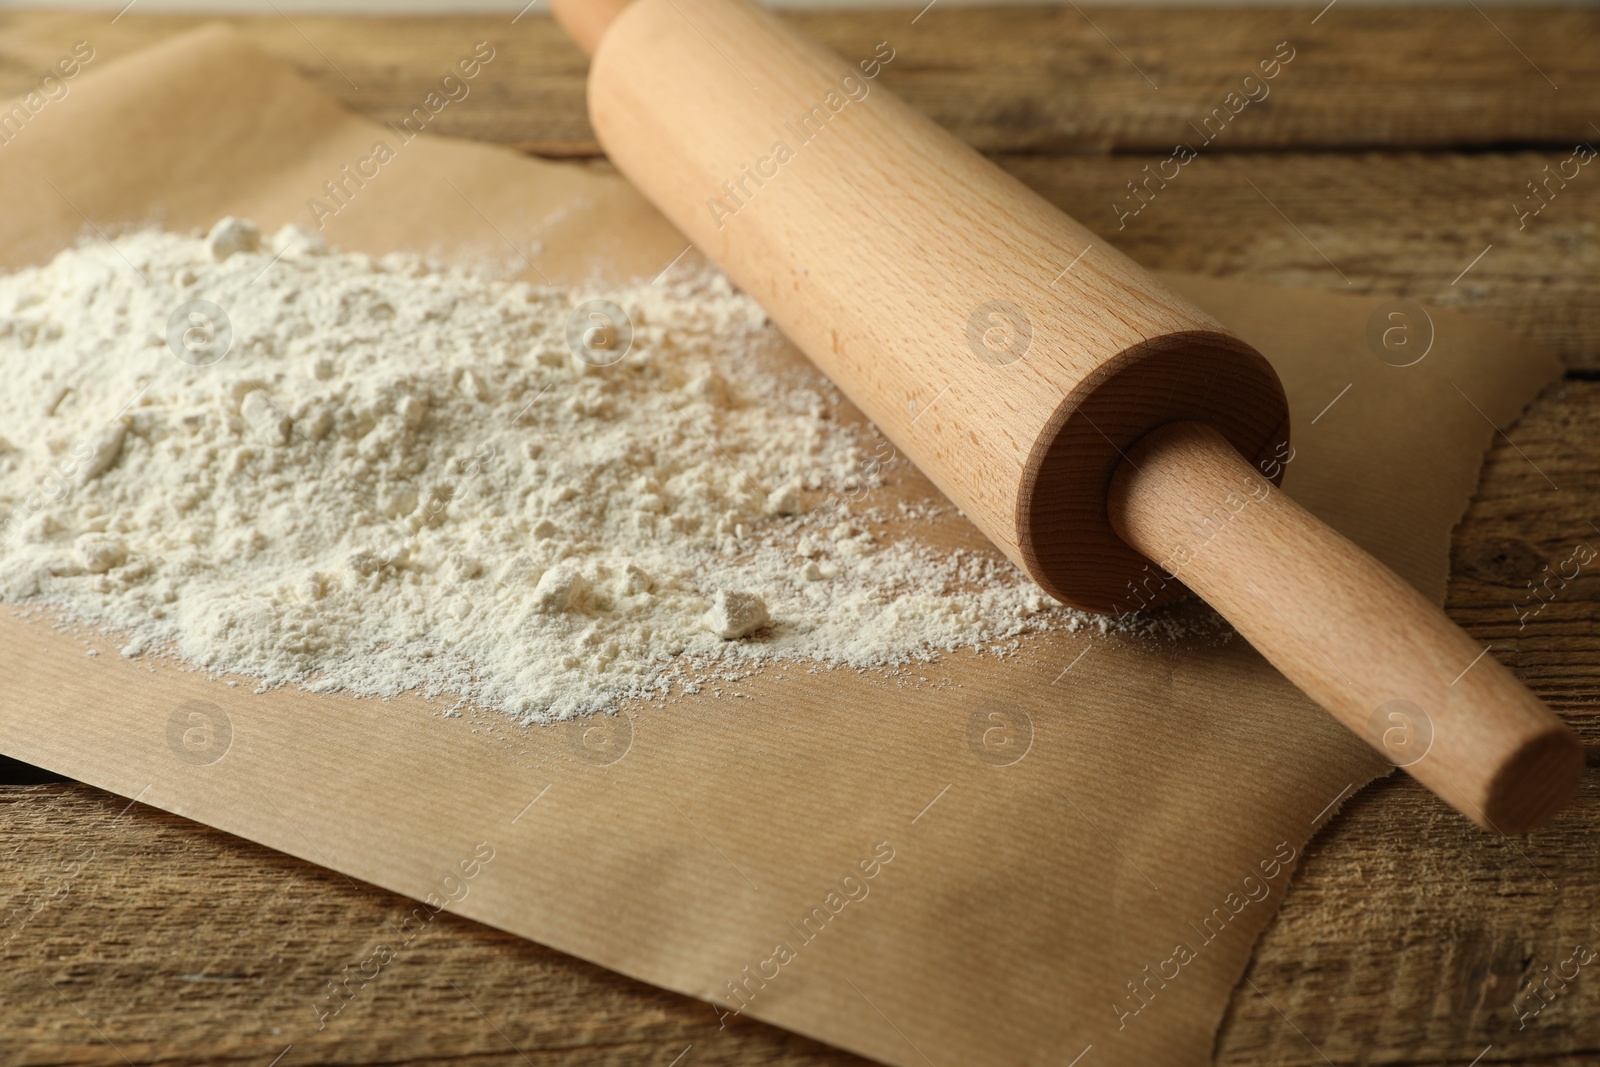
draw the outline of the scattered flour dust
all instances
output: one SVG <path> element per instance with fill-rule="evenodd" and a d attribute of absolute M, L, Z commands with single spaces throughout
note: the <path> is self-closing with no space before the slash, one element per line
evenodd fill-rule
<path fill-rule="evenodd" d="M 249 223 L 228 219 L 204 237 L 149 231 L 84 244 L 0 281 L 0 601 L 45 603 L 122 635 L 124 656 L 166 652 L 209 671 L 366 695 L 447 694 L 533 722 L 561 719 L 700 685 L 763 660 L 867 668 L 931 659 L 941 650 L 995 648 L 1029 630 L 1085 625 L 1088 618 L 1054 604 L 1012 566 L 987 554 L 929 550 L 910 539 L 874 537 L 859 497 L 878 481 L 870 435 L 833 418 L 831 387 L 813 374 L 765 357 L 781 340 L 758 306 L 717 273 L 603 294 L 632 318 L 633 346 L 619 363 L 597 367 L 569 351 L 566 322 L 582 294 L 538 288 L 407 257 L 335 253 L 293 226 L 266 240 Z M 190 299 L 215 303 L 232 329 L 225 356 L 205 364 L 227 339 L 218 319 L 177 320 L 185 344 L 169 341 L 169 316 Z"/>

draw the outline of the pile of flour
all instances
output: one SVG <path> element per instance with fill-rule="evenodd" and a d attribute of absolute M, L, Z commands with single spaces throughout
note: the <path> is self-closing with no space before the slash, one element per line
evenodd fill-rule
<path fill-rule="evenodd" d="M 1085 624 L 1086 618 L 1055 605 L 1011 566 L 985 554 L 929 551 L 908 539 L 876 536 L 859 500 L 876 482 L 886 443 L 836 422 L 831 386 L 770 356 L 780 338 L 757 305 L 716 274 L 596 295 L 536 288 L 405 257 L 337 254 L 293 226 L 266 240 L 249 223 L 226 219 L 205 237 L 146 231 L 66 250 L 51 263 L 0 279 L 0 600 L 45 602 L 117 632 L 126 656 L 169 652 L 211 671 L 368 695 L 448 694 L 531 721 L 564 718 L 699 685 L 760 660 L 871 668 L 928 659 L 940 650 L 993 647 L 1028 630 Z M 580 299 L 602 295 L 628 313 L 632 348 L 611 366 L 576 357 L 568 341 L 568 317 Z M 191 301 L 209 301 L 223 316 L 174 312 Z"/>

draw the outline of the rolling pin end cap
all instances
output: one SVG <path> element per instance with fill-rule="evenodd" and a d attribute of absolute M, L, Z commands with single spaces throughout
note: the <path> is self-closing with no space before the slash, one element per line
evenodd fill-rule
<path fill-rule="evenodd" d="M 1490 782 L 1481 817 L 1473 819 L 1482 827 L 1505 835 L 1523 834 L 1540 827 L 1569 804 L 1577 792 L 1584 769 L 1583 746 L 1578 737 L 1564 724 L 1535 736 L 1524 744 L 1503 764 Z"/>

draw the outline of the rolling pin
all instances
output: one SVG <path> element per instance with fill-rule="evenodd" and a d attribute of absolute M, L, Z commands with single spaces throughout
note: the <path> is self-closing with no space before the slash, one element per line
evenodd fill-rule
<path fill-rule="evenodd" d="M 1281 384 L 1267 359 L 1092 233 L 874 82 L 893 45 L 851 64 L 745 0 L 551 0 L 555 17 L 593 58 L 587 86 L 591 124 L 611 160 L 691 241 L 765 308 L 786 334 L 1007 556 L 1055 599 L 1084 611 L 1129 613 L 1196 592 L 1308 696 L 1480 826 L 1507 834 L 1527 832 L 1563 807 L 1575 793 L 1584 762 L 1579 740 L 1547 706 L 1416 590 L 1277 489 L 1288 455 L 1288 409 Z"/>

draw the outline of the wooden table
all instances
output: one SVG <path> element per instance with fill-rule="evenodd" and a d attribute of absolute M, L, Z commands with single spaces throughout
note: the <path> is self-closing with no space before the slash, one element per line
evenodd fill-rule
<path fill-rule="evenodd" d="M 1145 265 L 1378 294 L 1471 309 L 1551 345 L 1569 368 L 1489 455 L 1477 497 L 1454 538 L 1449 612 L 1570 720 L 1592 747 L 1600 738 L 1600 565 L 1592 565 L 1531 617 L 1528 586 L 1584 543 L 1600 549 L 1600 263 L 1600 166 L 1583 168 L 1519 229 L 1514 205 L 1580 141 L 1600 138 L 1600 10 L 1463 8 L 1387 9 L 1334 5 L 1325 10 L 1087 8 L 806 13 L 795 20 L 848 56 L 889 40 L 898 53 L 883 80 Z M 754 1022 L 719 1031 L 704 1005 L 444 914 L 387 979 L 366 988 L 339 1018 L 337 1040 L 304 1041 L 324 979 L 365 956 L 407 905 L 401 898 L 153 809 L 13 765 L 0 769 L 0 903 L 0 1063 L 257 1063 L 310 1061 L 350 1063 L 843 1064 L 856 1058 Z M 1520 840 L 1486 837 L 1402 775 L 1356 795 L 1315 843 L 1234 997 L 1216 1045 L 1221 1064 L 1470 1063 L 1567 1064 L 1600 1061 L 1600 965 L 1585 968 L 1522 1030 L 1510 1005 L 1527 977 L 1567 959 L 1577 941 L 1600 945 L 1600 777 L 1592 760 L 1578 804 L 1548 829 Z M 583 59 L 542 16 L 373 20 L 279 16 L 231 20 L 357 112 L 397 120 L 475 40 L 491 39 L 500 54 L 467 102 L 445 109 L 435 129 L 575 158 L 598 154 L 582 108 Z M 29 13 L 0 15 L 0 94 L 25 92 L 74 40 L 90 39 L 100 63 L 196 25 L 201 19 L 146 16 Z M 1253 105 L 1120 232 L 1112 204 L 1283 40 L 1296 50 L 1265 103 Z"/>

